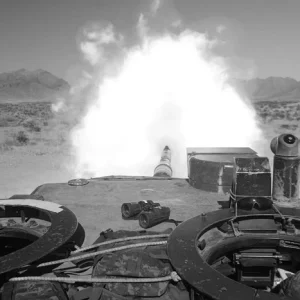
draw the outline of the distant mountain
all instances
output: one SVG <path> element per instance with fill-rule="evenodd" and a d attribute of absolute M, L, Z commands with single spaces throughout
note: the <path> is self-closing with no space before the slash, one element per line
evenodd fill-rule
<path fill-rule="evenodd" d="M 0 73 L 0 102 L 11 101 L 52 101 L 54 96 L 62 94 L 68 91 L 70 87 L 68 83 L 64 80 L 55 76 L 47 71 L 40 69 L 33 71 L 29 71 L 25 69 L 21 69 L 13 72 Z"/>
<path fill-rule="evenodd" d="M 300 101 L 300 83 L 294 79 L 290 78 L 274 77 L 269 77 L 265 79 L 257 79 L 259 78 L 248 80 L 233 80 L 232 83 L 241 94 L 249 98 L 254 102 L 271 101 L 281 102 L 296 101 Z"/>
<path fill-rule="evenodd" d="M 40 69 L 33 71 L 29 71 L 25 69 L 21 69 L 13 72 L 0 73 L 0 102 L 6 102 L 42 101 L 42 102 L 55 100 L 54 99 L 58 96 L 68 92 L 71 86 L 64 80 L 55 76 L 47 71 Z M 300 83 L 294 79 L 290 78 L 274 77 L 270 77 L 265 79 L 260 79 L 242 80 L 236 79 L 231 81 L 231 83 L 241 95 L 245 96 L 254 102 L 270 101 L 283 102 L 287 102 L 291 101 L 296 102 L 300 102 Z"/>

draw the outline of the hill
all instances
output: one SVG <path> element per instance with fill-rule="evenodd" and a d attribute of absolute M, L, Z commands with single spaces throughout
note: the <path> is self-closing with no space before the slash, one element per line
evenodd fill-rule
<path fill-rule="evenodd" d="M 29 71 L 25 69 L 21 69 L 16 71 L 4 73 L 0 73 L 0 103 L 9 102 L 35 102 L 39 101 L 43 102 L 52 101 L 55 97 L 63 94 L 69 91 L 70 87 L 69 83 L 62 79 L 57 77 L 49 72 L 41 69 L 33 71 Z M 230 82 L 237 90 L 241 95 L 245 96 L 255 103 L 262 102 L 300 102 L 300 82 L 288 77 L 269 77 L 265 79 L 256 78 L 249 80 L 245 80 L 235 79 Z"/>
<path fill-rule="evenodd" d="M 239 91 L 239 93 L 249 98 L 253 102 L 263 102 L 267 101 L 278 102 L 300 102 L 300 83 L 294 79 L 290 78 L 274 77 L 269 77 L 265 79 L 261 79 L 257 78 L 249 80 L 239 80 L 237 79 L 232 81 L 233 86 Z"/>
<path fill-rule="evenodd" d="M 29 71 L 25 69 L 21 69 L 16 71 L 4 73 L 0 73 L 0 102 L 20 102 L 27 101 L 25 102 L 38 101 L 51 101 L 54 96 L 62 94 L 69 90 L 70 87 L 68 83 L 64 80 L 55 76 L 47 71 L 40 69 L 33 71 Z"/>

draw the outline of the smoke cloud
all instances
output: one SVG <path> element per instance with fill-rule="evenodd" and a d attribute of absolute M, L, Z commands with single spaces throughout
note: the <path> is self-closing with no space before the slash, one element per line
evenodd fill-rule
<path fill-rule="evenodd" d="M 157 12 L 161 4 L 161 1 L 159 0 L 154 0 L 151 5 L 151 8 L 150 8 L 153 15 L 155 15 Z"/>
<path fill-rule="evenodd" d="M 212 50 L 219 40 L 211 40 L 204 34 L 184 28 L 182 21 L 177 18 L 170 23 L 170 29 L 162 34 L 151 34 L 151 28 L 145 15 L 141 14 L 137 20 L 136 33 L 139 39 L 134 45 L 124 46 L 125 39 L 111 24 L 92 26 L 84 30 L 79 44 L 79 48 L 84 58 L 93 67 L 94 73 L 88 75 L 89 86 L 93 91 L 88 97 L 87 105 L 80 115 L 80 120 L 70 133 L 74 156 L 73 168 L 76 176 L 93 177 L 108 175 L 152 175 L 164 146 L 168 145 L 172 151 L 173 176 L 182 177 L 187 176 L 186 155 L 186 147 L 253 147 L 257 149 L 258 142 L 262 139 L 262 133 L 258 126 L 254 109 L 238 95 L 228 82 L 230 69 L 224 58 L 212 56 Z M 149 9 L 154 15 L 161 7 L 161 1 L 154 1 Z M 177 34 L 171 31 L 176 26 Z"/>

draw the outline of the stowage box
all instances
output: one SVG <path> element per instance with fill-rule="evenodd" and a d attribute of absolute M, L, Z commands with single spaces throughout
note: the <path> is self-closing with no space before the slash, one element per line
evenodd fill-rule
<path fill-rule="evenodd" d="M 187 148 L 187 159 L 189 183 L 195 188 L 211 192 L 215 192 L 221 194 L 229 193 L 232 184 L 233 172 L 233 163 L 234 157 L 257 157 L 256 152 L 250 148 L 244 147 L 239 148 L 235 147 L 226 148 L 222 147 L 210 148 L 204 147 L 206 148 Z"/>
<path fill-rule="evenodd" d="M 242 158 L 234 158 L 233 178 L 232 189 L 232 193 L 234 197 L 238 200 L 242 198 L 251 196 L 260 197 L 266 197 L 271 199 L 271 184 L 272 186 L 271 171 L 269 161 L 267 157 L 244 157 Z"/>

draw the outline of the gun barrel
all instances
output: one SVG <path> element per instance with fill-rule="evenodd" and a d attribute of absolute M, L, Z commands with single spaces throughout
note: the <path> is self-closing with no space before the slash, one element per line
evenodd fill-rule
<path fill-rule="evenodd" d="M 172 177 L 171 157 L 171 151 L 169 147 L 167 146 L 164 147 L 159 164 L 156 167 L 154 171 L 154 176 L 157 177 Z"/>

